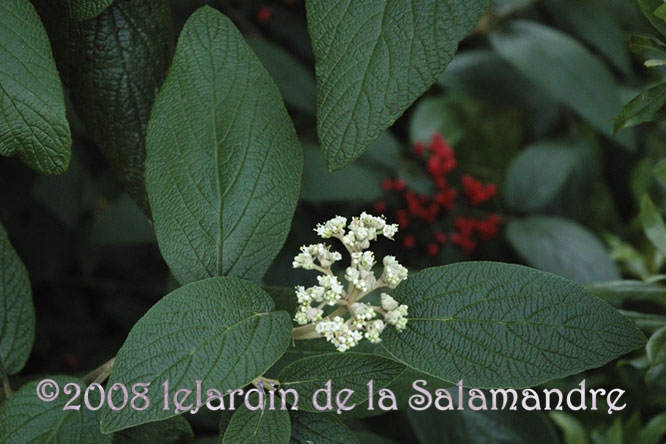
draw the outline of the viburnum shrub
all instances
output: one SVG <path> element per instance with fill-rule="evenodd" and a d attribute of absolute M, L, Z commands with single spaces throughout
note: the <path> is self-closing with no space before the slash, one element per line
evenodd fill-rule
<path fill-rule="evenodd" d="M 479 240 L 483 241 L 498 236 L 500 219 L 496 213 L 481 212 L 481 206 L 497 195 L 497 188 L 495 184 L 483 184 L 469 174 L 464 174 L 458 178 L 462 188 L 452 186 L 452 175 L 458 167 L 454 150 L 439 132 L 435 132 L 427 145 L 420 141 L 414 144 L 412 154 L 420 163 L 432 184 L 433 195 L 418 194 L 401 178 L 392 179 L 388 178 L 382 181 L 382 189 L 390 195 L 374 203 L 374 211 L 380 213 L 386 212 L 394 216 L 404 234 L 401 238 L 402 246 L 408 250 L 419 249 L 431 256 L 437 256 L 443 245 L 449 242 L 467 255 L 471 254 L 476 248 Z"/>
<path fill-rule="evenodd" d="M 498 233 L 498 217 L 480 212 L 497 190 L 463 173 L 458 189 L 451 184 L 456 164 L 453 150 L 440 135 L 414 148 L 435 186 L 433 196 L 416 195 L 398 178 L 384 184 L 401 202 L 383 216 L 342 214 L 311 227 L 324 242 L 295 247 L 285 240 L 305 223 L 297 210 L 305 161 L 300 140 L 303 122 L 313 122 L 326 165 L 332 172 L 352 165 L 381 134 L 442 76 L 460 42 L 478 23 L 490 3 L 485 0 L 307 0 L 301 19 L 306 21 L 316 75 L 316 116 L 293 120 L 281 96 L 297 109 L 315 108 L 294 98 L 293 84 L 269 73 L 252 48 L 232 20 L 212 6 L 203 6 L 187 17 L 173 49 L 170 1 L 162 0 L 5 0 L 0 3 L 0 155 L 18 157 L 29 167 L 45 175 L 61 174 L 70 168 L 72 129 L 88 134 L 76 143 L 98 146 L 156 240 L 161 258 L 171 273 L 170 285 L 126 333 L 123 323 L 106 323 L 125 339 L 100 367 L 85 374 L 24 373 L 37 328 L 29 273 L 14 247 L 11 229 L 0 228 L 0 375 L 3 387 L 0 408 L 0 442 L 5 443 L 58 443 L 193 442 L 192 424 L 220 443 L 355 444 L 371 430 L 352 431 L 344 421 L 394 410 L 407 410 L 424 404 L 407 400 L 415 382 L 431 384 L 440 398 L 444 387 L 487 389 L 526 388 L 602 366 L 646 344 L 645 334 L 624 315 L 571 280 L 525 266 L 496 262 L 465 262 L 408 271 L 401 263 L 404 250 L 424 244 L 431 255 L 447 241 L 469 254 L 477 243 Z M 519 436 L 534 423 L 474 416 L 459 423 L 485 424 L 488 435 Z M 284 287 L 265 285 L 267 269 L 280 263 L 315 272 Z M 245 17 L 265 22 L 277 17 L 251 6 L 237 21 L 249 33 L 258 31 Z M 106 187 L 107 177 L 81 185 L 86 196 Z M 378 241 L 399 243 L 398 253 L 379 256 Z M 218 7 L 232 16 L 245 2 L 221 2 Z M 105 300 L 121 318 L 131 308 Z M 131 223 L 110 223 L 112 233 L 121 235 Z M 65 250 L 85 249 L 64 235 Z M 65 292 L 60 314 L 74 311 Z M 68 205 L 55 198 L 47 202 L 58 210 Z M 439 430 L 439 418 L 420 430 Z M 540 429 L 527 442 L 543 442 Z M 377 429 L 387 432 L 392 416 Z M 83 270 L 93 259 L 84 255 Z M 396 239 L 399 227 L 408 234 Z"/>

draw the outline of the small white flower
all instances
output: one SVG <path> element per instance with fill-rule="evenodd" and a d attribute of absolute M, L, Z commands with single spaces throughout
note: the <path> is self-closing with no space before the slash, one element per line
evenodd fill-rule
<path fill-rule="evenodd" d="M 386 238 L 393 240 L 393 236 L 397 233 L 398 229 L 398 225 L 396 224 L 392 224 L 388 225 L 388 224 L 383 228 L 382 233 Z"/>
<path fill-rule="evenodd" d="M 407 278 L 408 270 L 399 263 L 394 256 L 384 256 L 383 262 L 384 266 L 383 279 L 389 288 L 394 288 L 401 282 Z"/>
<path fill-rule="evenodd" d="M 396 310 L 394 309 L 398 308 L 399 304 L 395 299 L 388 294 L 386 293 L 381 293 L 380 297 L 381 299 L 381 305 L 384 310 L 389 311 Z"/>
<path fill-rule="evenodd" d="M 340 237 L 345 234 L 345 226 L 347 222 L 347 218 L 340 216 L 336 216 L 335 218 L 331 219 L 323 224 L 318 224 L 315 230 L 319 236 L 323 238 Z"/>

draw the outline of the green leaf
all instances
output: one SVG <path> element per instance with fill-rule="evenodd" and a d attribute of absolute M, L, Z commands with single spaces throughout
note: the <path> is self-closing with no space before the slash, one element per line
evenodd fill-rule
<path fill-rule="evenodd" d="M 270 408 L 268 402 L 268 395 L 264 399 L 265 404 L 263 409 L 251 410 L 244 406 L 235 412 L 223 433 L 220 444 L 262 444 L 266 443 L 277 444 L 288 444 L 290 439 L 291 429 L 290 419 L 288 411 L 280 408 L 280 400 L 276 395 L 276 401 L 275 408 Z M 248 404 L 255 406 L 259 405 L 258 397 L 248 398 Z"/>
<path fill-rule="evenodd" d="M 430 142 L 434 133 L 439 133 L 443 135 L 449 143 L 455 145 L 464 135 L 464 125 L 461 118 L 460 113 L 456 106 L 455 98 L 450 96 L 441 97 L 425 98 L 418 103 L 415 107 L 410 121 L 409 132 L 411 142 L 414 143 L 418 141 L 426 143 Z"/>
<path fill-rule="evenodd" d="M 650 23 L 656 29 L 664 36 L 666 36 L 666 23 L 655 15 L 655 10 L 663 5 L 663 0 L 637 0 L 637 3 L 641 11 Z"/>
<path fill-rule="evenodd" d="M 145 147 L 146 129 L 155 97 L 169 67 L 174 43 L 169 0 L 116 1 L 93 20 L 77 21 L 69 17 L 67 7 L 73 0 L 39 0 L 41 12 L 54 45 L 54 51 L 65 82 L 69 86 L 71 100 L 86 129 L 100 148 L 128 193 L 146 214 L 150 213 L 144 181 Z"/>
<path fill-rule="evenodd" d="M 666 257 L 666 225 L 663 219 L 657 210 L 649 195 L 645 194 L 641 200 L 641 206 L 639 216 L 645 234 L 655 247 Z"/>
<path fill-rule="evenodd" d="M 66 170 L 71 156 L 71 134 L 65 114 L 64 95 L 47 35 L 36 11 L 28 0 L 6 0 L 0 3 L 0 33 L 3 37 L 0 49 L 0 155 L 10 156 L 17 153 L 28 166 L 46 174 L 60 174 Z"/>
<path fill-rule="evenodd" d="M 29 356 L 34 341 L 35 325 L 35 316 L 29 279 L 26 269 L 10 243 L 6 232 L 0 224 L 0 305 L 2 316 L 0 316 L 0 378 L 3 372 L 10 374 L 18 373 L 24 366 Z"/>
<path fill-rule="evenodd" d="M 646 59 L 658 59 L 666 60 L 666 45 L 655 38 L 637 35 L 633 35 L 630 40 L 630 49 L 636 54 Z"/>
<path fill-rule="evenodd" d="M 194 434 L 187 420 L 181 416 L 177 416 L 160 422 L 144 424 L 132 428 L 119 431 L 113 434 L 113 444 L 142 444 L 149 443 L 172 444 L 179 444 L 192 443 L 194 439 Z"/>
<path fill-rule="evenodd" d="M 664 327 L 655 332 L 650 338 L 647 344 L 646 348 L 647 356 L 650 362 L 654 366 L 660 364 L 666 364 L 666 325 Z"/>
<path fill-rule="evenodd" d="M 469 393 L 465 392 L 461 403 L 463 410 L 438 411 L 434 407 L 424 411 L 419 411 L 412 409 L 407 409 L 407 416 L 421 444 L 483 444 L 487 443 L 500 444 L 556 444 L 560 442 L 554 429 L 543 413 L 536 411 L 525 411 L 519 406 L 518 411 L 502 410 L 472 410 L 468 407 L 470 398 Z M 459 405 L 459 397 L 457 387 L 449 390 L 454 407 Z M 485 398 L 488 408 L 492 407 L 492 395 L 488 392 L 481 392 Z M 475 396 L 472 400 L 474 406 L 479 406 L 481 401 Z M 432 428 L 431 424 L 438 424 Z M 446 429 L 446 433 L 441 432 Z"/>
<path fill-rule="evenodd" d="M 132 329 L 118 354 L 107 386 L 111 387 L 114 383 L 121 383 L 128 387 L 140 382 L 150 382 L 149 392 L 150 406 L 141 412 L 128 408 L 116 412 L 105 408 L 102 413 L 102 427 L 105 433 L 175 416 L 174 392 L 181 389 L 192 389 L 193 393 L 182 405 L 195 404 L 196 381 L 201 380 L 202 403 L 206 402 L 206 389 L 213 388 L 225 392 L 245 385 L 264 373 L 283 354 L 289 343 L 292 324 L 290 317 L 286 312 L 272 312 L 274 305 L 270 297 L 256 285 L 239 279 L 218 277 L 191 283 L 168 294 L 147 312 Z M 168 380 L 169 391 L 169 409 L 164 409 L 164 381 Z M 121 405 L 122 399 L 116 396 L 117 405 Z"/>
<path fill-rule="evenodd" d="M 666 102 L 666 81 L 650 88 L 640 93 L 624 106 L 616 118 L 614 125 L 614 129 L 616 132 L 623 128 L 632 127 L 641 123 L 655 120 L 655 114 L 663 107 Z"/>
<path fill-rule="evenodd" d="M 57 398 L 51 401 L 44 401 L 37 397 L 36 392 L 41 381 L 34 381 L 25 385 L 11 397 L 0 405 L 0 435 L 3 439 L 3 444 L 111 444 L 113 436 L 100 434 L 99 425 L 95 413 L 84 405 L 82 400 L 87 386 L 80 379 L 64 376 L 50 377 L 59 387 Z M 77 390 L 70 386 L 71 393 L 65 393 L 66 384 L 74 384 L 79 386 L 80 394 L 72 405 L 81 405 L 79 410 L 64 410 L 65 404 L 75 397 Z M 54 386 L 45 384 L 40 393 L 49 394 L 53 393 Z M 99 398 L 92 393 L 89 398 L 91 405 L 96 406 L 100 403 Z"/>
<path fill-rule="evenodd" d="M 348 389 L 353 391 L 345 405 L 358 405 L 368 399 L 369 381 L 373 379 L 373 390 L 377 391 L 386 386 L 400 375 L 405 368 L 403 365 L 392 360 L 376 355 L 356 353 L 344 353 L 335 352 L 302 359 L 295 362 L 283 369 L 278 378 L 281 388 L 285 389 L 294 388 L 299 395 L 298 410 L 314 412 L 322 411 L 315 407 L 312 401 L 314 393 L 320 389 L 325 389 L 326 384 L 330 379 L 333 404 L 333 411 L 336 411 L 335 397 L 339 390 Z M 326 395 L 322 394 L 318 397 L 320 406 L 326 406 Z"/>
<path fill-rule="evenodd" d="M 507 239 L 525 261 L 530 265 L 545 271 L 551 272 L 583 284 L 620 279 L 618 272 L 603 244 L 591 233 L 577 223 L 558 217 L 533 216 L 524 220 L 516 220 L 509 223 L 506 233 Z"/>
<path fill-rule="evenodd" d="M 583 165 L 585 151 L 578 145 L 565 140 L 550 140 L 535 143 L 524 150 L 513 160 L 507 172 L 504 187 L 504 197 L 509 207 L 516 211 L 527 212 L 536 212 L 545 210 L 549 205 L 553 204 Z"/>
<path fill-rule="evenodd" d="M 645 339 L 641 331 L 608 304 L 592 296 L 576 283 L 551 274 L 517 265 L 487 262 L 468 262 L 427 269 L 412 276 L 393 291 L 394 298 L 409 307 L 409 321 L 405 330 L 399 332 L 392 328 L 384 330 L 382 344 L 395 358 L 423 372 L 448 381 L 464 380 L 464 385 L 478 388 L 531 386 L 600 366 L 644 344 Z"/>
<path fill-rule="evenodd" d="M 67 0 L 70 11 L 71 17 L 77 20 L 86 20 L 94 18 L 100 14 L 113 3 L 113 0 Z"/>
<path fill-rule="evenodd" d="M 546 91 L 552 96 L 566 104 L 607 136 L 613 137 L 611 120 L 619 111 L 621 107 L 617 84 L 611 72 L 596 56 L 574 39 L 556 30 L 534 22 L 516 20 L 508 23 L 505 28 L 490 35 L 490 41 L 499 55 L 530 80 Z M 628 141 L 618 139 L 627 145 Z"/>
<path fill-rule="evenodd" d="M 582 425 L 580 421 L 570 414 L 556 411 L 551 411 L 549 415 L 551 419 L 562 431 L 564 443 L 577 444 L 587 444 L 588 442 L 586 428 Z"/>
<path fill-rule="evenodd" d="M 621 281 L 598 282 L 586 286 L 586 289 L 596 296 L 606 301 L 615 305 L 625 301 L 632 301 L 643 300 L 662 304 L 666 306 L 666 288 L 655 283 L 649 283 L 638 280 L 619 280 Z"/>
<path fill-rule="evenodd" d="M 333 415 L 328 413 L 311 413 L 294 411 L 290 412 L 292 424 L 290 444 L 360 444 L 358 438 L 345 426 L 343 422 Z"/>
<path fill-rule="evenodd" d="M 125 245 L 155 243 L 155 234 L 152 226 L 146 217 L 132 200 L 126 195 L 121 195 L 113 204 L 102 213 L 92 226 L 90 233 L 90 242 L 94 245 Z"/>
<path fill-rule="evenodd" d="M 662 413 L 652 418 L 641 432 L 637 441 L 643 444 L 657 444 L 664 441 L 662 440 L 666 434 L 666 413 Z"/>
<path fill-rule="evenodd" d="M 210 7 L 203 7 L 192 15 L 183 28 L 169 74 L 157 98 L 149 124 L 147 140 L 146 180 L 158 243 L 166 261 L 179 282 L 189 282 L 220 275 L 230 275 L 256 280 L 260 279 L 285 241 L 298 198 L 302 163 L 301 149 L 292 124 L 282 102 L 277 88 L 230 20 Z"/>
<path fill-rule="evenodd" d="M 313 72 L 308 69 L 288 51 L 266 39 L 249 36 L 245 40 L 262 63 L 276 84 L 287 106 L 314 115 L 316 110 L 316 86 Z"/>
<path fill-rule="evenodd" d="M 489 2 L 485 0 L 374 0 L 361 2 L 345 0 L 308 0 L 306 4 L 308 25 L 316 61 L 318 135 L 330 170 L 340 169 L 353 161 L 422 94 L 437 80 L 453 57 L 458 44 L 479 20 Z"/>

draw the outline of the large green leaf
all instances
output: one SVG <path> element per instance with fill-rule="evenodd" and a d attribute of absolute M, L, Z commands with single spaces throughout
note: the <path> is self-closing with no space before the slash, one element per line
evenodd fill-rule
<path fill-rule="evenodd" d="M 507 203 L 514 210 L 525 212 L 535 212 L 542 211 L 555 202 L 566 186 L 584 166 L 585 152 L 581 147 L 564 140 L 550 140 L 536 143 L 522 151 L 512 162 L 506 174 L 504 189 L 504 196 Z"/>
<path fill-rule="evenodd" d="M 556 444 L 560 442 L 552 425 L 542 413 L 537 411 L 525 411 L 519 406 L 518 411 L 502 410 L 492 411 L 492 393 L 482 392 L 486 400 L 489 410 L 476 411 L 469 408 L 470 395 L 465 390 L 461 404 L 464 409 L 441 412 L 432 407 L 426 411 L 407 410 L 407 416 L 421 444 L 530 444 L 534 443 L 545 444 Z M 459 403 L 459 396 L 457 387 L 449 390 L 453 405 L 457 407 Z M 474 406 L 479 406 L 481 401 L 473 396 L 472 401 Z M 436 422 L 437 427 L 429 427 Z M 529 401 L 530 406 L 534 401 Z M 446 429 L 446 433 L 441 432 Z"/>
<path fill-rule="evenodd" d="M 107 387 L 119 382 L 128 387 L 140 382 L 150 382 L 149 392 L 150 406 L 141 412 L 128 408 L 115 412 L 107 408 L 102 413 L 102 427 L 106 433 L 149 422 L 168 418 L 175 415 L 173 397 L 176 390 L 189 389 L 196 393 L 196 380 L 202 380 L 202 402 L 206 403 L 206 389 L 213 388 L 225 392 L 245 385 L 264 373 L 283 354 L 289 343 L 292 323 L 289 315 L 284 311 L 273 312 L 274 304 L 270 297 L 256 285 L 236 278 L 216 277 L 188 284 L 167 295 L 148 311 L 134 326 L 118 354 Z M 168 380 L 170 409 L 164 409 L 164 387 L 162 383 Z M 185 404 L 196 404 L 193 393 Z M 121 405 L 122 399 L 117 397 L 117 405 Z"/>
<path fill-rule="evenodd" d="M 271 408 L 268 399 L 268 394 L 264 399 L 264 409 L 253 410 L 243 407 L 236 411 L 231 418 L 223 433 L 220 444 L 262 444 L 266 443 L 277 444 L 288 444 L 291 432 L 290 416 L 287 410 L 282 410 L 279 397 L 275 397 L 274 408 Z M 248 399 L 248 405 L 259 406 L 258 396 Z"/>
<path fill-rule="evenodd" d="M 637 0 L 637 3 L 640 9 L 643 14 L 654 27 L 664 36 L 666 36 L 666 23 L 655 15 L 655 10 L 663 5 L 663 0 Z"/>
<path fill-rule="evenodd" d="M 331 391 L 333 400 L 340 389 L 348 389 L 353 391 L 345 405 L 358 405 L 368 399 L 368 382 L 373 379 L 373 390 L 377 391 L 390 383 L 400 375 L 405 368 L 402 364 L 377 355 L 354 353 L 343 353 L 335 352 L 302 359 L 295 362 L 283 369 L 278 378 L 281 388 L 287 389 L 292 388 L 300 395 L 298 405 L 299 410 L 315 412 L 319 411 L 312 402 L 314 393 L 318 390 L 325 388 L 327 382 L 331 380 Z M 326 396 L 322 393 L 318 398 L 320 407 L 326 404 Z M 336 411 L 335 401 L 333 401 L 333 411 Z"/>
<path fill-rule="evenodd" d="M 0 377 L 3 372 L 14 374 L 20 371 L 26 363 L 33 344 L 35 325 L 35 318 L 30 285 L 26 269 L 10 243 L 4 228 L 0 224 L 0 314 L 0 366 Z"/>
<path fill-rule="evenodd" d="M 67 0 L 67 3 L 70 9 L 70 16 L 77 20 L 87 20 L 96 17 L 112 4 L 114 0 Z"/>
<path fill-rule="evenodd" d="M 54 45 L 54 52 L 65 82 L 70 87 L 70 95 L 76 111 L 88 131 L 102 151 L 130 196 L 136 201 L 145 213 L 150 213 L 144 181 L 145 145 L 146 129 L 155 97 L 169 67 L 173 51 L 174 39 L 168 0 L 146 0 L 116 1 L 93 20 L 77 21 L 68 16 L 68 7 L 75 8 L 71 0 L 38 0 L 39 8 Z"/>
<path fill-rule="evenodd" d="M 0 47 L 0 154 L 7 156 L 17 153 L 26 164 L 42 173 L 51 174 L 60 174 L 66 170 L 71 156 L 71 135 L 65 114 L 64 95 L 46 32 L 34 8 L 28 0 L 5 0 L 0 3 L 0 33 L 2 40 Z"/>
<path fill-rule="evenodd" d="M 603 244 L 591 233 L 577 223 L 557 217 L 534 216 L 527 219 L 512 221 L 508 226 L 506 233 L 508 239 L 511 244 L 528 264 L 536 268 L 557 274 L 566 278 L 585 284 L 619 279 L 619 274 Z"/>
<path fill-rule="evenodd" d="M 183 28 L 169 74 L 157 98 L 148 128 L 147 145 L 146 180 L 158 243 L 166 261 L 179 281 L 188 282 L 220 275 L 230 275 L 251 279 L 260 279 L 286 239 L 298 197 L 302 164 L 302 152 L 292 124 L 281 100 L 278 89 L 230 20 L 211 8 L 203 7 L 193 14 Z"/>
<path fill-rule="evenodd" d="M 614 130 L 618 131 L 623 128 L 634 126 L 644 122 L 655 120 L 655 114 L 663 107 L 666 102 L 666 82 L 651 87 L 640 93 L 624 106 L 621 111 L 615 119 Z"/>
<path fill-rule="evenodd" d="M 360 444 L 358 439 L 345 425 L 342 421 L 332 414 L 326 413 L 311 413 L 295 411 L 296 412 L 290 412 L 292 424 L 290 444 Z"/>
<path fill-rule="evenodd" d="M 59 387 L 56 392 L 51 382 L 43 383 L 44 380 L 31 382 L 25 385 L 11 397 L 0 405 L 0 434 L 3 444 L 111 444 L 113 436 L 101 434 L 95 412 L 82 403 L 86 386 L 80 379 L 64 376 L 57 376 L 48 378 Z M 72 406 L 81 405 L 78 410 L 69 409 L 65 410 L 65 404 L 75 397 L 76 390 L 72 386 L 68 387 L 69 393 L 65 393 L 65 387 L 68 383 L 78 385 L 80 393 L 76 400 L 72 402 Z M 100 405 L 99 392 L 90 395 L 90 405 L 95 406 Z M 36 392 L 42 393 L 50 398 L 52 394 L 58 395 L 50 401 L 44 401 L 37 396 Z"/>
<path fill-rule="evenodd" d="M 308 27 L 316 60 L 318 133 L 328 167 L 333 170 L 342 168 L 354 160 L 423 93 L 437 80 L 453 57 L 459 41 L 475 26 L 489 2 L 485 0 L 373 0 L 361 1 L 339 0 L 307 0 Z"/>
<path fill-rule="evenodd" d="M 409 321 L 405 330 L 386 329 L 382 335 L 384 347 L 396 358 L 416 369 L 448 381 L 464 380 L 465 387 L 526 387 L 602 365 L 645 344 L 645 338 L 638 329 L 608 304 L 592 296 L 578 284 L 548 273 L 516 265 L 487 262 L 468 262 L 427 269 L 412 276 L 393 291 L 394 298 L 409 307 Z"/>
<path fill-rule="evenodd" d="M 621 107 L 617 84 L 611 72 L 596 56 L 574 39 L 556 30 L 535 22 L 517 20 L 507 23 L 505 28 L 491 34 L 490 41 L 499 55 L 530 80 L 567 105 L 609 137 L 613 137 L 612 119 L 619 111 Z M 627 140 L 620 138 L 627 145 Z"/>

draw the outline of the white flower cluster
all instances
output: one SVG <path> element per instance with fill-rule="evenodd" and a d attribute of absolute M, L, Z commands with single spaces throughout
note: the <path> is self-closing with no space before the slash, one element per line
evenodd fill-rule
<path fill-rule="evenodd" d="M 332 264 L 342 259 L 340 253 L 330 250 L 330 246 L 319 243 L 301 247 L 301 253 L 294 258 L 293 267 L 319 271 L 324 274 L 317 277 L 318 285 L 308 288 L 302 286 L 296 287 L 296 294 L 300 305 L 294 319 L 300 325 L 314 324 L 314 331 L 323 336 L 341 352 L 345 351 L 357 345 L 364 337 L 373 343 L 381 342 L 380 335 L 387 325 L 391 324 L 398 330 L 404 329 L 407 323 L 408 309 L 406 305 L 401 305 L 386 293 L 381 293 L 381 306 L 356 302 L 379 287 L 394 288 L 407 277 L 407 269 L 398 263 L 394 256 L 383 257 L 384 272 L 378 281 L 372 269 L 377 262 L 373 251 L 363 251 L 368 249 L 371 241 L 375 240 L 381 235 L 392 240 L 398 229 L 397 224 L 387 224 L 383 217 L 375 217 L 364 212 L 348 224 L 345 217 L 338 216 L 316 227 L 315 231 L 323 238 L 335 238 L 340 239 L 351 255 L 351 265 L 346 268 L 344 277 L 350 285 L 346 292 L 331 270 Z M 345 320 L 344 316 L 335 316 L 342 308 L 331 314 L 334 318 L 324 317 L 324 310 L 325 305 L 346 307 L 350 317 Z M 378 318 L 379 313 L 384 320 Z"/>

